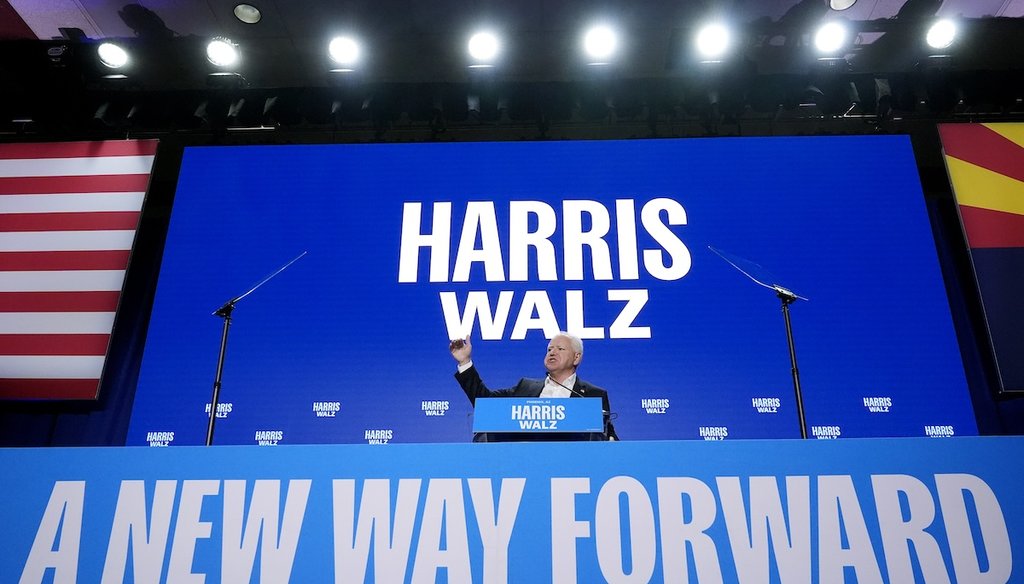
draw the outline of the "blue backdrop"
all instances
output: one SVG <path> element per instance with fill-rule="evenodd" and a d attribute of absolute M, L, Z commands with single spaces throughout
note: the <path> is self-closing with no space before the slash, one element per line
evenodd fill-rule
<path fill-rule="evenodd" d="M 203 441 L 222 321 L 210 313 L 304 250 L 309 254 L 238 305 L 229 341 L 217 443 L 420 442 L 469 440 L 471 407 L 454 380 L 447 340 L 471 328 L 475 362 L 491 387 L 511 387 L 521 376 L 542 377 L 546 330 L 587 327 L 581 377 L 609 390 L 619 433 L 623 439 L 760 438 L 799 436 L 780 301 L 707 249 L 711 245 L 763 265 L 791 289 L 811 300 L 793 305 L 792 313 L 809 429 L 816 437 L 950 435 L 977 433 L 909 138 L 894 136 L 513 143 L 210 147 L 185 150 L 128 440 L 130 444 L 197 444 Z M 463 317 L 468 300 L 482 301 L 486 319 L 508 312 L 503 326 Z"/>

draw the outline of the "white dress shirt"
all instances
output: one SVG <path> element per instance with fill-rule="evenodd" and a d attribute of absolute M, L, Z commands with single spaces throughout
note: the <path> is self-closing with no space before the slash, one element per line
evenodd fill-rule
<path fill-rule="evenodd" d="M 566 379 L 563 383 L 559 384 L 549 374 L 545 378 L 544 387 L 539 397 L 552 398 L 566 398 L 571 397 L 571 391 L 567 388 L 571 388 L 575 385 L 576 379 L 576 374 L 574 373 Z"/>

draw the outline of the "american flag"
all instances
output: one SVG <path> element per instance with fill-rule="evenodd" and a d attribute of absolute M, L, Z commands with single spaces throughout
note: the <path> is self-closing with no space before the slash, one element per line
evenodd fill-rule
<path fill-rule="evenodd" d="M 0 399 L 93 399 L 97 396 L 115 316 L 157 146 L 157 141 L 111 141 L 37 144 L 0 144 Z"/>

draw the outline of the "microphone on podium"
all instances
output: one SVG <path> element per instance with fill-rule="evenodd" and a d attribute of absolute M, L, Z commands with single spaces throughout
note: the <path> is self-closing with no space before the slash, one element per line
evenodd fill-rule
<path fill-rule="evenodd" d="M 546 374 L 546 379 L 548 379 L 554 383 L 574 394 L 580 397 L 587 397 L 583 392 L 575 390 L 574 388 L 567 386 L 556 380 L 548 374 Z"/>

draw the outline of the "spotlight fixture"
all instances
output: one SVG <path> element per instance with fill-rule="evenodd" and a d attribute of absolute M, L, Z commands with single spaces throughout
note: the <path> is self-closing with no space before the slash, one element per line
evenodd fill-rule
<path fill-rule="evenodd" d="M 618 38 L 616 32 L 608 26 L 602 25 L 590 28 L 585 34 L 583 40 L 583 46 L 585 54 L 590 58 L 593 65 L 606 64 L 615 53 L 618 47 Z"/>
<path fill-rule="evenodd" d="M 714 23 L 703 26 L 698 32 L 695 39 L 696 48 L 699 55 L 702 59 L 711 60 L 718 60 L 725 56 L 730 47 L 731 41 L 731 35 L 729 29 L 721 23 Z"/>
<path fill-rule="evenodd" d="M 111 104 L 109 101 L 103 101 L 97 108 L 93 116 L 93 119 L 97 125 L 109 126 L 113 126 L 114 122 L 110 116 Z"/>
<path fill-rule="evenodd" d="M 239 3 L 234 7 L 233 12 L 234 16 L 240 21 L 247 24 L 255 24 L 261 21 L 262 16 L 260 10 L 256 7 L 250 4 L 244 3 Z"/>
<path fill-rule="evenodd" d="M 237 72 L 225 71 L 210 72 L 206 77 L 206 85 L 211 88 L 221 90 L 236 90 L 245 88 L 247 85 L 245 78 Z"/>
<path fill-rule="evenodd" d="M 497 36 L 490 32 L 484 31 L 473 34 L 469 40 L 467 46 L 468 54 L 474 62 L 470 67 L 491 67 L 501 50 L 500 42 Z"/>
<path fill-rule="evenodd" d="M 828 55 L 835 54 L 845 47 L 847 43 L 848 31 L 844 25 L 838 22 L 833 21 L 823 24 L 817 31 L 814 38 L 814 44 L 819 52 Z"/>
<path fill-rule="evenodd" d="M 208 43 L 206 52 L 209 62 L 218 67 L 229 67 L 237 63 L 239 59 L 238 46 L 229 39 L 225 37 L 216 37 Z"/>
<path fill-rule="evenodd" d="M 127 52 L 121 47 L 113 43 L 105 42 L 100 44 L 97 49 L 97 53 L 101 63 L 105 66 L 112 69 L 118 69 L 123 67 L 128 64 L 129 58 Z"/>
<path fill-rule="evenodd" d="M 926 35 L 926 41 L 929 47 L 936 49 L 946 49 L 952 45 L 957 35 L 957 28 L 955 23 L 949 19 L 942 19 L 931 25 Z"/>
<path fill-rule="evenodd" d="M 842 11 L 847 9 L 853 6 L 856 2 L 856 0 L 830 0 L 829 5 L 832 10 L 837 11 Z"/>
<path fill-rule="evenodd" d="M 331 40 L 328 47 L 328 53 L 332 61 L 342 68 L 335 70 L 342 72 L 350 72 L 359 61 L 360 55 L 360 46 L 358 42 L 351 37 L 345 36 L 338 36 Z"/>

